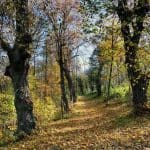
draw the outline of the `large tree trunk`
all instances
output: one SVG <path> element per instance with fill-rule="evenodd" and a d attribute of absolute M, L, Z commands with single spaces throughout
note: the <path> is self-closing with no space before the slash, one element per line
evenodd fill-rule
<path fill-rule="evenodd" d="M 13 80 L 14 88 L 16 92 L 15 93 L 15 105 L 17 116 L 17 132 L 23 131 L 28 134 L 30 134 L 33 129 L 35 129 L 35 119 L 33 115 L 33 105 L 29 91 L 28 87 L 28 83 L 26 77 L 23 75 L 17 75 L 17 73 Z M 18 84 L 22 83 L 21 84 L 21 85 Z M 21 80 L 23 81 L 20 81 Z"/>
<path fill-rule="evenodd" d="M 127 1 L 128 0 L 119 0 L 119 2 L 117 12 L 121 22 L 121 29 L 124 40 L 125 55 L 126 61 L 125 61 L 127 68 L 128 76 L 131 84 L 132 90 L 133 100 L 132 98 L 133 103 L 134 111 L 135 114 L 139 115 L 146 112 L 150 112 L 146 105 L 147 101 L 147 95 L 146 95 L 148 87 L 149 80 L 147 75 L 142 73 L 142 71 L 138 63 L 137 53 L 138 51 L 138 47 L 141 35 L 144 28 L 143 24 L 145 17 L 149 10 L 149 1 L 147 0 L 139 0 L 138 3 L 134 2 L 134 7 L 133 9 L 127 8 L 129 7 Z M 132 32 L 131 34 L 132 30 L 133 29 L 133 34 Z M 131 28 L 132 25 L 132 29 Z"/>
<path fill-rule="evenodd" d="M 126 56 L 126 61 L 128 76 L 131 84 L 132 92 L 133 97 L 132 98 L 134 110 L 134 113 L 138 115 L 139 114 L 145 113 L 148 110 L 146 105 L 147 101 L 147 92 L 149 80 L 147 76 L 148 75 L 142 74 L 142 70 L 141 70 L 137 61 L 137 58 L 136 53 L 138 49 L 137 44 L 135 43 L 131 45 L 127 42 L 126 44 L 125 42 Z"/>
<path fill-rule="evenodd" d="M 28 60 L 24 62 L 22 61 L 20 61 L 20 64 L 14 64 L 6 68 L 5 76 L 10 76 L 12 80 L 15 94 L 15 100 L 14 100 L 17 116 L 17 132 L 15 133 L 19 134 L 22 132 L 27 133 L 25 134 L 30 134 L 33 128 L 34 130 L 35 128 L 35 119 L 33 115 L 33 103 L 32 103 L 30 94 L 28 85 L 27 76 L 29 67 Z"/>
<path fill-rule="evenodd" d="M 72 100 L 75 104 L 76 100 L 76 96 L 75 87 L 71 76 L 70 73 L 69 69 L 65 66 L 64 66 L 63 70 L 64 68 L 64 73 L 67 80 L 70 93 L 70 96 L 71 102 Z"/>
<path fill-rule="evenodd" d="M 133 98 L 134 111 L 136 114 L 140 114 L 147 111 L 148 110 L 146 105 L 147 103 L 147 95 L 148 81 L 145 76 L 142 75 L 136 82 L 136 84 L 134 83 L 131 84 L 132 88 Z"/>

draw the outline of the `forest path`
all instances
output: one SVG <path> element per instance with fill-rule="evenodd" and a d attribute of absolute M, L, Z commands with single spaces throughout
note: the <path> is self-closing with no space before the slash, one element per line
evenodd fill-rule
<path fill-rule="evenodd" d="M 25 150 L 23 149 L 30 150 L 57 150 L 61 149 L 68 150 L 95 150 L 95 149 L 99 150 L 103 149 L 110 150 L 116 150 L 120 149 L 125 150 L 135 150 L 133 149 L 140 150 L 148 150 L 148 146 L 150 148 L 150 117 L 140 118 L 134 118 L 128 115 L 130 110 L 127 106 L 127 104 L 112 102 L 107 108 L 103 103 L 96 100 L 90 100 L 84 97 L 79 97 L 78 102 L 74 106 L 71 112 L 71 116 L 70 118 L 52 122 L 50 123 L 47 122 L 40 126 L 36 134 L 29 137 L 21 141 L 14 144 L 10 144 L 6 149 Z"/>

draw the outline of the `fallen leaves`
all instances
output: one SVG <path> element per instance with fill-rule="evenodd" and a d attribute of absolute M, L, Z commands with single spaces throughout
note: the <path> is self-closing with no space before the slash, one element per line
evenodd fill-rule
<path fill-rule="evenodd" d="M 81 99 L 75 106 L 72 111 L 72 118 L 61 120 L 55 122 L 51 122 L 43 123 L 39 128 L 37 135 L 33 135 L 24 140 L 14 144 L 11 144 L 6 148 L 12 150 L 13 148 L 24 149 L 31 150 L 29 149 L 42 150 L 62 150 L 60 149 L 69 150 L 102 150 L 100 149 L 109 150 L 114 150 L 118 149 L 123 150 L 127 149 L 130 150 L 149 150 L 150 146 L 150 121 L 149 117 L 141 118 L 135 118 L 128 116 L 129 110 L 126 105 L 110 105 L 110 107 L 104 107 L 104 104 L 100 103 L 100 104 L 94 101 L 88 101 Z"/>

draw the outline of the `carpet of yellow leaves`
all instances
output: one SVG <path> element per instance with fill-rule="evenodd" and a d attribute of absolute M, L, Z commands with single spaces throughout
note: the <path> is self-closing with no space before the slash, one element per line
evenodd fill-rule
<path fill-rule="evenodd" d="M 76 103 L 71 112 L 71 118 L 57 121 L 53 122 L 47 122 L 40 125 L 37 130 L 32 136 L 28 137 L 21 141 L 15 143 L 11 143 L 6 147 L 1 149 L 8 150 L 104 150 L 150 150 L 150 117 L 148 116 L 136 118 L 133 116 L 129 115 L 131 110 L 127 104 L 114 102 L 110 103 L 108 107 L 107 107 L 102 103 L 95 100 L 88 100 L 84 97 L 80 97 L 78 102 Z"/>

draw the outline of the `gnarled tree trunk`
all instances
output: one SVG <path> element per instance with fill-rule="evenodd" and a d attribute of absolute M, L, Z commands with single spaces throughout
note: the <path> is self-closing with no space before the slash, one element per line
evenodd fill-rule
<path fill-rule="evenodd" d="M 12 64 L 8 67 L 6 69 L 5 75 L 11 77 L 14 89 L 15 95 L 15 100 L 14 100 L 17 116 L 17 133 L 23 132 L 27 134 L 30 134 L 33 128 L 34 130 L 35 126 L 35 119 L 33 115 L 33 103 L 32 103 L 30 94 L 28 84 L 27 76 L 29 67 L 28 60 L 28 58 L 26 61 L 22 61 L 21 59 L 19 63 L 9 63 Z M 20 57 L 20 58 L 22 57 L 18 56 L 16 57 Z"/>
<path fill-rule="evenodd" d="M 2 48 L 7 52 L 9 60 L 10 65 L 6 68 L 5 75 L 10 77 L 12 80 L 13 85 L 15 94 L 15 100 L 14 100 L 17 116 L 17 132 L 16 132 L 19 136 L 23 136 L 25 134 L 23 133 L 30 134 L 35 127 L 36 123 L 35 124 L 35 119 L 33 113 L 33 105 L 29 91 L 28 82 L 27 78 L 29 67 L 29 58 L 31 57 L 29 51 L 29 44 L 32 42 L 31 37 L 29 34 L 29 28 L 28 7 L 28 0 L 14 0 L 13 2 L 15 7 L 16 19 L 15 35 L 16 35 L 15 39 L 15 43 L 12 49 L 9 45 L 9 44 L 4 41 L 0 38 Z M 22 133 L 24 134 L 19 134 Z"/>

